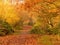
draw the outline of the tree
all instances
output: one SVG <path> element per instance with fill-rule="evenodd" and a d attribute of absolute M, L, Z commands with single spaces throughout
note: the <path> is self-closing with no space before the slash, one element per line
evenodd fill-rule
<path fill-rule="evenodd" d="M 47 2 L 47 1 L 43 1 L 44 2 L 38 3 L 32 7 L 32 12 L 35 12 L 33 13 L 34 16 L 38 20 L 39 17 L 39 20 L 41 20 L 41 17 L 43 21 L 42 22 L 44 21 L 46 23 L 51 26 L 50 27 L 53 27 L 54 25 L 53 26 L 52 20 L 54 17 L 57 17 L 59 15 L 58 13 L 59 13 L 59 10 L 58 10 L 59 8 L 56 6 L 56 4 L 54 4 L 54 2 Z M 34 13 L 36 13 L 34 14 Z M 37 14 L 38 13 L 38 14 Z M 37 18 L 36 17 L 37 17 Z"/>

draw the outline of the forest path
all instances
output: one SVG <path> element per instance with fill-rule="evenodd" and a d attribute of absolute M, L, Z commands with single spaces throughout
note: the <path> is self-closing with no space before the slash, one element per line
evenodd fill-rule
<path fill-rule="evenodd" d="M 25 35 L 12 35 L 8 36 L 0 37 L 0 45 L 37 45 L 37 41 L 36 43 L 37 40 L 36 37 L 38 36 L 34 35 L 31 35 L 27 34 Z"/>
<path fill-rule="evenodd" d="M 23 29 L 22 30 L 18 30 L 14 31 L 18 33 L 16 34 L 29 34 L 29 33 L 31 30 L 32 26 L 23 26 Z"/>
<path fill-rule="evenodd" d="M 24 26 L 22 31 L 21 29 L 21 34 L 29 34 L 29 31 L 31 31 L 32 26 Z"/>

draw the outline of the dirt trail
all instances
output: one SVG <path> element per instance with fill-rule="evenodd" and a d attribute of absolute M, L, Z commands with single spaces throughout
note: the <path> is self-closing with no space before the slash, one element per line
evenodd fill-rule
<path fill-rule="evenodd" d="M 50 37 L 50 41 L 47 40 L 48 42 L 44 43 L 45 40 L 42 42 L 41 38 L 42 39 L 42 37 L 45 37 L 40 35 L 35 35 L 35 34 L 25 34 L 25 35 L 24 34 L 21 34 L 21 35 L 9 35 L 9 36 L 0 37 L 0 45 L 49 45 L 51 40 L 53 44 L 52 45 L 60 45 L 60 37 L 59 37 L 59 40 L 58 37 L 55 36 L 49 36 L 49 35 L 46 36 Z M 37 38 L 39 38 L 40 39 L 40 42 L 38 43 Z M 40 37 L 40 38 L 39 37 Z"/>
<path fill-rule="evenodd" d="M 3 37 L 0 37 L 0 45 L 46 45 L 42 43 L 40 39 L 40 42 L 38 43 L 38 41 L 37 38 L 41 39 L 42 37 L 45 37 L 43 35 L 30 34 L 28 33 L 30 30 L 29 29 L 31 29 L 31 27 L 25 27 L 23 30 L 21 30 L 22 33 L 18 35 L 8 35 L 8 36 L 3 36 Z M 50 36 L 50 35 L 47 35 L 47 37 L 49 37 L 49 39 L 51 39 L 50 41 L 53 40 L 53 43 L 54 45 L 60 45 L 60 36 L 59 39 L 58 39 L 58 37 L 57 38 L 55 38 L 56 36 Z M 58 40 L 57 39 L 58 39 Z M 57 41 L 56 40 L 57 40 Z M 49 45 L 49 44 L 48 45 Z"/>
<path fill-rule="evenodd" d="M 37 41 L 36 43 L 37 39 L 36 41 L 36 36 L 32 35 L 12 35 L 12 36 L 0 37 L 0 45 L 37 45 Z"/>
<path fill-rule="evenodd" d="M 24 25 L 23 30 L 20 30 L 20 34 L 29 34 L 29 33 L 31 30 L 32 26 L 25 26 Z"/>
<path fill-rule="evenodd" d="M 0 45 L 37 45 L 37 43 L 36 40 L 37 42 L 36 37 L 38 36 L 31 34 L 27 33 L 31 30 L 28 29 L 31 29 L 31 26 L 24 26 L 24 29 L 23 30 L 19 30 L 21 31 L 19 35 L 12 35 L 8 36 L 0 37 Z"/>

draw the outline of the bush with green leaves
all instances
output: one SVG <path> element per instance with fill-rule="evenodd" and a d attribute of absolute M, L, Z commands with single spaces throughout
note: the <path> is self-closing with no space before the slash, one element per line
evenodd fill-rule
<path fill-rule="evenodd" d="M 12 27 L 16 30 L 22 30 L 23 29 L 23 25 L 24 21 L 22 20 L 20 20 Z"/>
<path fill-rule="evenodd" d="M 57 28 L 53 28 L 51 29 L 47 29 L 45 30 L 46 34 L 51 35 L 52 34 L 57 35 L 55 34 L 59 34 L 59 30 Z"/>
<path fill-rule="evenodd" d="M 35 26 L 31 29 L 30 33 L 33 34 L 45 34 L 45 30 L 41 29 L 41 27 L 39 26 Z"/>
<path fill-rule="evenodd" d="M 30 32 L 30 33 L 35 34 L 44 34 L 51 35 L 55 35 L 60 34 L 60 24 L 59 24 L 55 27 L 51 27 L 51 29 L 48 25 L 46 28 L 47 29 L 41 29 L 41 27 L 39 26 L 33 26 L 33 27 Z"/>
<path fill-rule="evenodd" d="M 51 35 L 52 34 L 57 35 L 55 34 L 60 34 L 60 23 L 58 24 L 54 27 L 49 28 L 49 26 L 46 30 L 46 33 Z"/>
<path fill-rule="evenodd" d="M 5 35 L 12 34 L 14 31 L 11 25 L 6 22 L 7 21 L 1 20 L 0 21 L 0 36 Z"/>

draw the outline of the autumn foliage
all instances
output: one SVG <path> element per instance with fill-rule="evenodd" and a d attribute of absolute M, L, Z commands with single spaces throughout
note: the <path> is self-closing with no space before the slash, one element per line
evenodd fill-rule
<path fill-rule="evenodd" d="M 51 30 L 53 30 L 54 29 L 53 33 L 55 31 L 56 32 L 57 29 L 54 28 L 56 28 L 59 27 L 59 24 L 60 24 L 60 20 L 59 20 L 60 19 L 60 1 L 59 0 L 22 0 L 21 2 L 20 0 L 5 0 L 3 1 L 3 0 L 0 0 L 0 18 L 9 24 L 8 24 L 11 25 L 13 29 L 17 30 L 15 28 L 23 28 L 23 26 L 28 25 L 28 26 L 32 26 L 32 29 L 31 30 L 33 29 L 34 31 L 37 32 L 35 31 L 35 27 L 37 27 L 37 29 L 36 30 L 39 30 L 40 31 L 40 30 L 44 30 L 48 32 L 47 30 L 50 30 L 51 33 Z M 60 29 L 58 28 L 59 31 Z M 39 29 L 38 28 L 39 28 Z M 42 32 L 43 32 L 43 31 Z"/>

